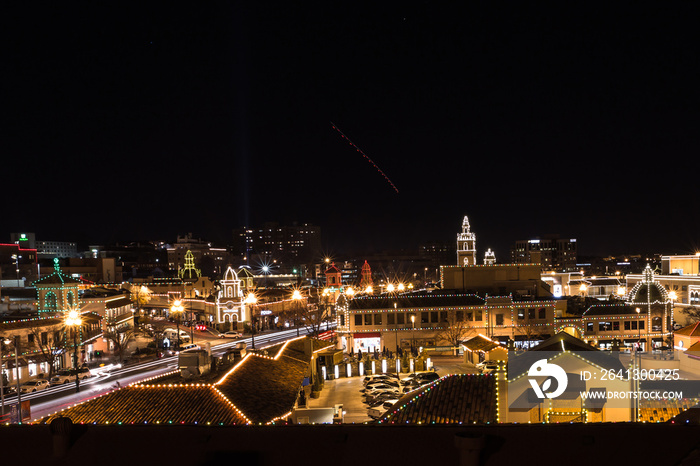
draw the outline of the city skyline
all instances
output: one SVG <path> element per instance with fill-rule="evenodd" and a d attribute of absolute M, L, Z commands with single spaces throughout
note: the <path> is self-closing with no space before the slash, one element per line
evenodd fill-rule
<path fill-rule="evenodd" d="M 452 242 L 464 214 L 470 216 L 481 247 L 495 250 L 500 261 L 513 241 L 551 234 L 578 239 L 581 254 L 692 253 L 700 249 L 699 222 L 693 214 L 694 185 L 682 175 L 693 165 L 697 137 L 694 127 L 700 100 L 693 78 L 697 72 L 689 25 L 682 10 L 608 9 L 603 17 L 594 8 L 575 12 L 512 5 L 507 11 L 480 5 L 461 11 L 447 6 L 377 7 L 366 12 L 340 5 L 305 12 L 290 6 L 200 6 L 193 8 L 124 7 L 114 11 L 98 4 L 78 11 L 64 6 L 29 12 L 18 7 L 10 56 L 9 94 L 4 166 L 6 197 L 1 235 L 29 230 L 47 239 L 105 243 L 175 237 L 189 232 L 219 242 L 226 241 L 234 228 L 269 221 L 310 223 L 321 226 L 329 250 L 411 248 L 426 240 Z M 58 197 L 70 214 L 50 203 Z"/>

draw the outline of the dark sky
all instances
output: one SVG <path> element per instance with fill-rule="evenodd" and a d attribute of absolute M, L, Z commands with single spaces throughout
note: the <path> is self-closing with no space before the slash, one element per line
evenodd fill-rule
<path fill-rule="evenodd" d="M 632 252 L 688 253 L 700 247 L 697 184 L 700 102 L 696 14 L 675 4 L 617 3 L 600 9 L 584 4 L 542 8 L 491 2 L 468 2 L 471 7 L 430 3 L 367 7 L 351 2 L 328 2 L 320 7 L 287 2 L 124 5 L 118 2 L 92 2 L 74 6 L 25 6 L 6 13 L 3 81 L 2 170 L 3 200 L 0 241 L 8 241 L 10 232 L 34 231 L 39 239 L 99 243 L 147 239 L 171 240 L 185 232 L 216 241 L 228 241 L 233 227 L 270 221 L 314 223 L 322 227 L 327 250 L 413 248 L 425 240 L 454 241 L 464 215 L 469 215 L 480 252 L 491 246 L 503 260 L 513 241 L 551 233 L 578 239 L 580 253 L 596 254 Z M 391 180 L 399 192 L 330 126 L 333 121 Z"/>

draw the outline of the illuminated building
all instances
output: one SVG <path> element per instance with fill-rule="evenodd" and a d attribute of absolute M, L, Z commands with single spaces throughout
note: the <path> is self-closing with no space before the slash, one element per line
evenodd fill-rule
<path fill-rule="evenodd" d="M 468 266 L 476 264 L 476 238 L 474 233 L 470 229 L 470 224 L 467 216 L 464 216 L 462 226 L 462 232 L 457 234 L 457 266 Z"/>
<path fill-rule="evenodd" d="M 480 333 L 501 341 L 514 340 L 518 346 L 528 346 L 553 333 L 555 300 L 537 300 L 515 301 L 512 296 L 489 296 L 485 298 L 471 294 L 444 291 L 440 293 L 387 293 L 377 296 L 362 296 L 349 299 L 346 305 L 337 305 L 337 333 L 342 347 L 348 351 L 381 351 L 385 348 L 392 351 L 407 350 L 414 346 L 450 353 L 453 349 L 446 345 L 443 334 L 449 325 L 464 324 L 464 340 Z"/>
<path fill-rule="evenodd" d="M 241 227 L 234 230 L 232 252 L 237 255 L 249 265 L 256 263 L 255 256 L 273 258 L 291 268 L 303 264 L 308 264 L 317 256 L 321 248 L 320 228 L 310 224 L 303 224 L 281 225 L 276 222 L 267 222 L 259 227 Z"/>
<path fill-rule="evenodd" d="M 693 306 L 700 307 L 700 255 L 683 255 L 661 256 L 661 273 L 654 276 L 654 280 L 666 290 L 674 307 L 674 319 L 683 325 L 690 323 L 687 316 L 683 311 Z M 626 277 L 627 287 L 631 288 L 644 280 L 644 274 L 628 274 Z"/>
<path fill-rule="evenodd" d="M 245 310 L 244 297 L 241 287 L 241 281 L 235 271 L 229 266 L 225 272 L 224 279 L 220 281 L 220 289 L 217 294 L 216 303 L 217 314 L 215 323 L 230 326 L 235 329 L 238 325 L 247 319 Z"/>
<path fill-rule="evenodd" d="M 576 239 L 562 239 L 555 235 L 539 238 L 517 241 L 511 250 L 511 262 L 521 264 L 537 263 L 542 264 L 543 269 L 548 271 L 552 270 L 564 272 L 568 272 L 577 270 L 576 266 L 577 254 L 577 243 Z"/>
<path fill-rule="evenodd" d="M 228 256 L 227 248 L 214 247 L 211 242 L 193 238 L 191 232 L 184 236 L 177 236 L 177 241 L 167 248 L 168 268 L 172 271 L 179 271 L 187 265 L 187 255 L 190 254 L 193 261 L 200 265 L 204 263 L 209 264 L 204 270 L 204 275 L 219 275 L 223 273 Z"/>
<path fill-rule="evenodd" d="M 589 307 L 581 317 L 568 317 L 555 319 L 556 331 L 564 330 L 600 348 L 610 349 L 617 342 L 620 348 L 631 347 L 641 340 L 641 344 L 644 351 L 669 345 L 672 332 L 673 311 L 671 298 L 666 290 L 657 280 L 651 268 L 647 266 L 644 272 L 642 280 L 634 285 L 619 303 L 597 304 Z"/>
<path fill-rule="evenodd" d="M 21 287 L 25 286 L 25 279 L 30 282 L 38 278 L 37 249 L 23 247 L 24 242 L 17 244 L 0 244 L 0 287 Z"/>

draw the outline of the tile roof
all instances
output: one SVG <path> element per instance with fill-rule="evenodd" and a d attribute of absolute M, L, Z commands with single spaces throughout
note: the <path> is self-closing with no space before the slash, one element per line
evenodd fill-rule
<path fill-rule="evenodd" d="M 214 425 L 221 424 L 228 425 L 245 424 L 249 421 L 232 406 L 230 402 L 217 390 L 210 385 L 175 385 L 165 386 L 131 385 L 77 405 L 43 419 L 42 423 L 49 423 L 56 417 L 68 417 L 75 423 L 93 424 L 210 424 Z"/>
<path fill-rule="evenodd" d="M 689 336 L 700 336 L 700 322 L 695 323 L 682 328 L 674 332 L 676 335 Z"/>
<path fill-rule="evenodd" d="M 496 423 L 497 419 L 495 376 L 488 374 L 452 374 L 443 377 L 431 384 L 411 392 L 405 395 L 376 422 L 382 424 L 479 424 Z"/>
<path fill-rule="evenodd" d="M 480 334 L 462 343 L 464 347 L 465 347 L 471 351 L 478 351 L 487 352 L 497 347 L 501 346 L 498 342 L 494 342 L 494 341 Z"/>
<path fill-rule="evenodd" d="M 43 419 L 44 424 L 56 417 L 69 417 L 75 423 L 115 424 L 120 423 L 201 424 L 224 425 L 247 424 L 267 424 L 286 417 L 293 407 L 304 378 L 308 373 L 311 355 L 304 347 L 314 351 L 329 346 L 328 342 L 302 337 L 266 349 L 267 355 L 250 353 L 215 383 L 170 383 L 174 380 L 181 380 L 176 372 L 132 385 L 85 402 Z"/>

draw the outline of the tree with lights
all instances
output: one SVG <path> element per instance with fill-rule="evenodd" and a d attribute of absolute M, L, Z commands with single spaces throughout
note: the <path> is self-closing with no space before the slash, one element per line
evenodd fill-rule
<path fill-rule="evenodd" d="M 139 286 L 132 286 L 131 291 L 131 298 L 137 307 L 137 316 L 140 317 L 142 306 L 144 306 L 150 302 L 152 292 L 149 288 L 144 285 Z"/>

